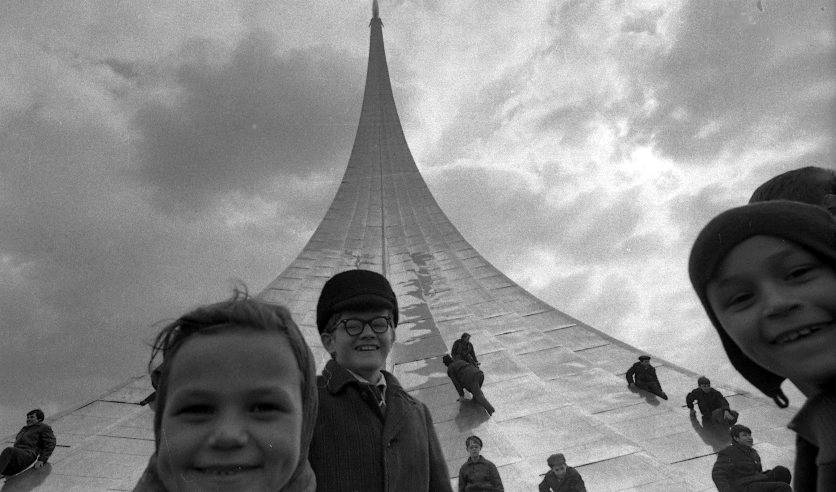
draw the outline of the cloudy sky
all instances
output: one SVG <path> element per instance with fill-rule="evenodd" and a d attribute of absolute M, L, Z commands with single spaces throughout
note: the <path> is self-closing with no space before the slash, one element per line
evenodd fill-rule
<path fill-rule="evenodd" d="M 296 256 L 322 217 L 344 172 L 359 115 L 366 66 L 371 0 L 320 0 L 316 2 L 245 0 L 111 2 L 7 0 L 0 3 L 0 258 L 0 436 L 18 429 L 25 411 L 38 405 L 51 413 L 86 400 L 144 370 L 155 322 L 227 296 L 234 278 L 259 292 Z M 831 0 L 553 1 L 506 2 L 494 1 L 379 0 L 388 60 L 397 103 L 412 152 L 438 202 L 473 246 L 510 277 L 555 307 L 619 338 L 699 372 L 731 376 L 715 366 L 726 359 L 688 284 L 685 265 L 690 246 L 700 227 L 721 210 L 745 202 L 757 184 L 782 171 L 806 165 L 836 166 L 836 17 Z"/>

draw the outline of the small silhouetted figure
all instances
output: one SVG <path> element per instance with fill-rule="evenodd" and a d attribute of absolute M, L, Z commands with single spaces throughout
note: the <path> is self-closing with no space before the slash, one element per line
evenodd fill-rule
<path fill-rule="evenodd" d="M 467 461 L 461 466 L 458 477 L 458 488 L 459 492 L 503 492 L 504 489 L 500 475 L 496 467 L 493 463 L 481 456 L 482 440 L 478 437 L 474 435 L 468 437 L 465 442 L 469 457 Z"/>
<path fill-rule="evenodd" d="M 564 454 L 558 453 L 548 457 L 547 461 L 550 471 L 546 473 L 543 480 L 539 485 L 539 492 L 586 492 L 585 484 L 580 474 L 574 468 L 567 466 Z"/>
<path fill-rule="evenodd" d="M 639 357 L 639 362 L 634 363 L 630 369 L 626 373 L 626 378 L 628 383 L 628 387 L 634 384 L 638 388 L 652 393 L 665 400 L 669 399 L 662 389 L 654 368 L 650 363 L 651 356 L 643 355 Z"/>
<path fill-rule="evenodd" d="M 467 333 L 463 333 L 460 339 L 455 341 L 452 347 L 451 352 L 452 358 L 455 360 L 463 360 L 473 365 L 478 367 L 480 364 L 476 356 L 473 346 L 470 342 L 471 335 Z"/>
<path fill-rule="evenodd" d="M 698 387 L 689 393 L 686 397 L 686 405 L 693 416 L 696 412 L 694 406 L 695 400 L 704 419 L 710 419 L 712 422 L 729 426 L 737 422 L 739 415 L 737 411 L 731 410 L 727 399 L 717 390 L 711 387 L 710 380 L 704 376 L 698 377 Z"/>
<path fill-rule="evenodd" d="M 487 412 L 490 416 L 494 413 L 495 409 L 486 398 L 482 392 L 481 387 L 484 382 L 484 373 L 480 369 L 473 365 L 462 360 L 453 360 L 450 356 L 445 354 L 442 359 L 443 363 L 447 366 L 447 373 L 454 385 L 459 395 L 459 402 L 464 398 L 463 389 L 467 389 L 473 396 L 473 400 L 480 404 Z"/>
<path fill-rule="evenodd" d="M 780 465 L 770 470 L 763 470 L 760 456 L 753 447 L 753 441 L 751 430 L 743 425 L 737 424 L 732 426 L 729 432 L 733 443 L 719 452 L 712 470 L 712 478 L 719 492 L 793 492 L 790 486 L 791 476 L 790 470 Z"/>
<path fill-rule="evenodd" d="M 45 416 L 42 410 L 36 409 L 26 413 L 26 425 L 18 432 L 13 447 L 5 448 L 0 455 L 0 475 L 10 476 L 21 472 L 34 463 L 34 468 L 39 468 L 46 464 L 56 445 L 56 440 L 52 428 L 47 424 L 43 422 Z"/>

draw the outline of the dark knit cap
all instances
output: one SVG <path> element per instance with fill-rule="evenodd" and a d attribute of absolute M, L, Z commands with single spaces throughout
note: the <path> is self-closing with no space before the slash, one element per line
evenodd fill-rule
<path fill-rule="evenodd" d="M 388 280 L 382 275 L 372 271 L 356 269 L 339 273 L 330 278 L 324 285 L 317 304 L 317 325 L 319 333 L 322 334 L 329 320 L 334 313 L 350 309 L 382 308 L 391 310 L 393 325 L 398 326 L 398 306 L 396 297 Z"/>
<path fill-rule="evenodd" d="M 739 373 L 781 407 L 786 407 L 789 402 L 779 387 L 785 378 L 765 369 L 750 359 L 726 333 L 713 312 L 707 298 L 707 287 L 723 260 L 737 245 L 754 236 L 762 235 L 773 236 L 791 241 L 806 249 L 836 270 L 836 220 L 822 207 L 796 202 L 778 200 L 766 202 L 754 203 L 725 211 L 710 221 L 698 235 L 691 252 L 689 262 L 689 274 L 691 282 L 709 318 L 719 334 L 724 348 L 730 360 Z"/>

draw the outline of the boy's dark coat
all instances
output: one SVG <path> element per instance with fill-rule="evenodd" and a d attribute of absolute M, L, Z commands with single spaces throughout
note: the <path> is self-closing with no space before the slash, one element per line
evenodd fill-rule
<path fill-rule="evenodd" d="M 472 393 L 476 393 L 479 389 L 484 378 L 483 373 L 480 369 L 473 365 L 462 360 L 454 360 L 447 368 L 447 373 L 454 385 L 459 395 L 463 395 L 462 389 L 466 389 Z"/>
<path fill-rule="evenodd" d="M 696 388 L 689 393 L 686 397 L 686 407 L 693 409 L 693 402 L 696 401 L 702 415 L 706 416 L 710 416 L 713 411 L 719 409 L 729 410 L 729 404 L 725 397 L 717 390 L 711 387 L 707 393 L 700 388 Z"/>
<path fill-rule="evenodd" d="M 379 410 L 369 389 L 334 360 L 329 360 L 318 379 L 319 397 L 319 412 L 309 455 L 310 463 L 316 475 L 317 489 L 321 491 L 394 492 L 451 491 L 450 477 L 428 408 L 407 393 L 392 374 L 383 371 L 387 384 L 385 417 Z"/>

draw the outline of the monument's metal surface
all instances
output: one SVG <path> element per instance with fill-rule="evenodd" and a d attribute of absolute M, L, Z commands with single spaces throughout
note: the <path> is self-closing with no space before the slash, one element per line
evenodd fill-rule
<path fill-rule="evenodd" d="M 380 19 L 374 2 L 366 87 L 355 143 L 343 178 L 330 209 L 302 252 L 259 296 L 265 300 L 288 306 L 322 365 L 328 357 L 320 343 L 315 324 L 315 306 L 321 286 L 331 275 L 350 268 L 374 269 L 388 277 L 399 298 L 402 316 L 389 366 L 407 389 L 431 408 L 454 484 L 459 467 L 466 459 L 464 437 L 477 433 L 485 443 L 483 454 L 498 466 L 507 491 L 536 490 L 550 453 L 560 452 L 581 472 L 590 491 L 638 490 L 667 492 L 715 490 L 709 474 L 717 452 L 728 438 L 704 431 L 683 406 L 685 394 L 696 386 L 696 374 L 657 358 L 653 361 L 670 401 L 662 401 L 628 389 L 623 374 L 642 352 L 598 331 L 540 301 L 497 270 L 464 239 L 437 204 L 417 168 L 402 131 L 389 80 Z M 151 412 L 135 404 L 151 391 L 147 379 L 142 376 L 90 403 L 52 421 L 60 444 L 47 471 L 32 470 L 7 481 L 2 490 L 129 490 L 138 478 L 153 448 Z M 793 463 L 795 437 L 784 427 L 792 413 L 759 396 L 719 387 L 755 434 L 756 446 L 767 465 Z M 471 402 L 459 403 L 440 358 L 463 332 L 469 332 L 486 374 L 484 392 L 497 409 L 492 418 Z"/>

